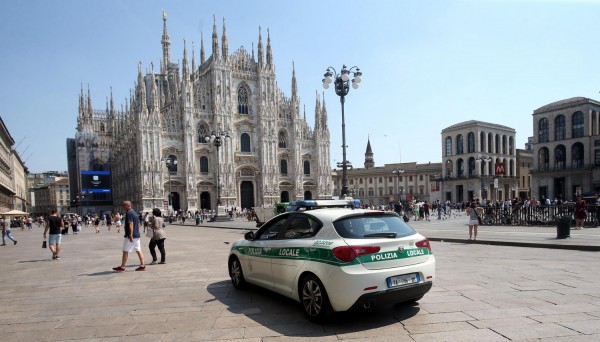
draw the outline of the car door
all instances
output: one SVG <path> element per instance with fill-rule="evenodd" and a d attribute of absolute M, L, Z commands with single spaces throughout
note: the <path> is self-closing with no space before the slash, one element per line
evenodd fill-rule
<path fill-rule="evenodd" d="M 321 226 L 321 223 L 313 217 L 304 213 L 296 213 L 291 216 L 285 229 L 280 235 L 277 240 L 272 241 L 273 251 L 272 263 L 273 285 L 274 291 L 286 295 L 292 292 L 296 277 L 303 266 L 307 262 L 309 250 L 314 241 L 314 236 Z"/>
<path fill-rule="evenodd" d="M 245 267 L 248 271 L 246 275 L 249 281 L 266 288 L 272 289 L 273 284 L 271 264 L 274 251 L 274 244 L 279 235 L 283 230 L 286 224 L 290 214 L 282 214 L 265 223 L 257 232 L 252 240 L 248 244 L 245 251 L 247 257 Z"/>

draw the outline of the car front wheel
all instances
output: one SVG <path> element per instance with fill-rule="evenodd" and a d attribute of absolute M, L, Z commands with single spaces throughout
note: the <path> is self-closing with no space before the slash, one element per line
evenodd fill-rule
<path fill-rule="evenodd" d="M 241 289 L 245 288 L 247 284 L 245 279 L 243 273 L 240 261 L 237 257 L 233 256 L 229 262 L 229 272 L 234 288 Z"/>
<path fill-rule="evenodd" d="M 317 323 L 324 323 L 331 317 L 333 310 L 329 301 L 327 293 L 321 281 L 315 275 L 308 275 L 303 278 L 301 285 L 300 299 L 304 309 L 305 313 L 310 321 Z"/>

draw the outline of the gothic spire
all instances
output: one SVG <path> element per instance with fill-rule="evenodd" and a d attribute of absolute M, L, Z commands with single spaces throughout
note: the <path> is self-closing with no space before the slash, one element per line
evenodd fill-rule
<path fill-rule="evenodd" d="M 87 97 L 87 108 L 88 112 L 90 115 L 91 117 L 92 107 L 91 96 L 90 91 L 90 87 L 88 82 Z"/>
<path fill-rule="evenodd" d="M 183 80 L 186 82 L 190 80 L 189 75 L 190 71 L 189 70 L 189 66 L 187 57 L 187 53 L 186 40 L 184 39 L 183 61 L 182 62 L 182 70 Z"/>
<path fill-rule="evenodd" d="M 263 61 L 264 53 L 263 48 L 261 31 L 261 27 L 259 25 L 259 29 L 258 48 L 258 60 L 259 68 L 262 68 L 264 62 Z"/>
<path fill-rule="evenodd" d="M 227 36 L 225 19 L 223 16 L 223 24 L 222 43 L 222 57 L 225 62 L 228 58 L 228 38 Z"/>
<path fill-rule="evenodd" d="M 325 100 L 325 96 L 323 91 L 323 98 L 321 114 L 321 125 L 322 129 L 326 129 L 327 127 L 327 122 L 328 120 L 326 107 Z"/>
<path fill-rule="evenodd" d="M 219 60 L 219 49 L 218 36 L 216 22 L 216 17 L 217 16 L 213 15 L 213 21 L 214 21 L 213 25 L 212 44 L 212 50 L 213 58 L 214 62 Z"/>
<path fill-rule="evenodd" d="M 161 73 L 167 74 L 168 68 L 171 61 L 170 54 L 170 43 L 169 36 L 167 30 L 167 16 L 166 11 L 163 10 L 163 31 L 162 40 L 163 54 L 163 58 L 161 62 Z"/>
<path fill-rule="evenodd" d="M 138 88 L 136 96 L 137 110 L 141 112 L 145 107 L 147 99 L 146 96 L 146 88 L 144 80 L 142 73 L 142 63 L 140 60 L 138 68 L 138 84 L 137 86 Z M 152 66 L 153 68 L 153 64 L 151 64 Z"/>
<path fill-rule="evenodd" d="M 200 64 L 203 65 L 205 61 L 205 53 L 203 39 L 203 34 L 201 30 L 201 39 L 200 56 Z"/>
<path fill-rule="evenodd" d="M 153 65 L 151 62 L 151 84 L 152 82 L 151 91 L 151 99 L 152 109 L 155 113 L 158 112 L 159 106 L 158 92 L 157 87 Z"/>
<path fill-rule="evenodd" d="M 82 117 L 85 111 L 85 104 L 83 88 L 83 84 L 81 82 L 81 90 L 79 98 L 79 115 Z"/>
<path fill-rule="evenodd" d="M 271 67 L 272 69 L 272 50 L 271 46 L 270 33 L 269 29 L 267 29 L 267 47 L 266 62 L 267 66 Z"/>
<path fill-rule="evenodd" d="M 297 92 L 297 83 L 295 69 L 295 64 L 293 61 L 293 65 L 292 82 L 292 99 L 296 99 L 297 100 L 298 93 Z"/>
<path fill-rule="evenodd" d="M 321 123 L 320 114 L 321 107 L 320 98 L 320 97 L 317 90 L 316 92 L 316 96 L 315 111 L 315 129 L 314 127 L 315 132 L 320 130 Z"/>
<path fill-rule="evenodd" d="M 192 68 L 191 73 L 192 71 L 192 77 L 196 71 L 196 64 L 195 51 L 194 42 L 192 42 Z"/>
<path fill-rule="evenodd" d="M 114 115 L 114 101 L 112 89 L 112 85 L 110 88 L 110 108 L 109 108 L 111 116 Z"/>

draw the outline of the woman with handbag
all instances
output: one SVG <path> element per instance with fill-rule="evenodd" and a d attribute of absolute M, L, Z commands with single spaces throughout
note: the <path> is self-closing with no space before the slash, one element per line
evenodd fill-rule
<path fill-rule="evenodd" d="M 482 208 L 478 207 L 475 201 L 473 201 L 466 211 L 466 214 L 469 215 L 469 223 L 468 221 L 469 229 L 469 240 L 477 240 L 477 229 L 481 219 L 479 215 L 483 214 L 482 213 Z"/>
<path fill-rule="evenodd" d="M 152 265 L 157 264 L 157 257 L 155 248 L 157 245 L 161 255 L 161 260 L 158 264 L 166 264 L 166 253 L 164 247 L 164 242 L 166 238 L 166 234 L 163 228 L 164 224 L 164 220 L 161 216 L 161 210 L 155 207 L 152 212 L 153 216 L 149 219 L 150 223 L 149 227 L 152 231 L 153 235 L 150 241 L 149 246 L 150 251 L 153 261 L 149 264 Z"/>

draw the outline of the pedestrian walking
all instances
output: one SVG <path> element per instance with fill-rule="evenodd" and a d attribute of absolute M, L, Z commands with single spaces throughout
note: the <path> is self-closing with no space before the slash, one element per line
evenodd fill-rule
<path fill-rule="evenodd" d="M 577 198 L 575 205 L 575 225 L 576 225 L 575 229 L 577 230 L 581 230 L 583 229 L 583 225 L 587 215 L 586 212 L 586 203 L 583 199 L 581 195 L 577 195 L 576 200 Z"/>
<path fill-rule="evenodd" d="M 99 234 L 100 232 L 99 226 L 100 224 L 100 217 L 98 216 L 96 216 L 94 222 L 94 226 L 96 230 L 96 234 Z"/>
<path fill-rule="evenodd" d="M 77 227 L 78 221 L 76 216 L 74 214 L 71 219 L 71 225 L 73 234 L 77 234 Z"/>
<path fill-rule="evenodd" d="M 466 213 L 469 217 L 469 223 L 468 221 L 469 229 L 469 240 L 476 240 L 477 238 L 477 231 L 479 223 L 480 217 L 480 216 L 483 212 L 482 208 L 478 207 L 477 208 L 476 202 L 471 202 L 471 206 L 466 209 Z"/>
<path fill-rule="evenodd" d="M 119 272 L 125 271 L 125 268 L 129 253 L 135 251 L 137 254 L 141 265 L 135 271 L 145 271 L 145 267 L 143 255 L 140 245 L 140 241 L 139 218 L 137 213 L 132 209 L 132 205 L 130 201 L 123 201 L 123 207 L 126 212 L 125 216 L 124 229 L 125 234 L 124 236 L 122 252 L 122 264 L 119 266 L 112 269 Z"/>
<path fill-rule="evenodd" d="M 2 218 L 2 243 L 1 247 L 6 245 L 5 241 L 5 237 L 7 237 L 11 240 L 12 240 L 14 245 L 18 244 L 17 243 L 17 240 L 12 237 L 11 232 L 11 222 L 10 217 L 9 219 L 7 215 Z"/>
<path fill-rule="evenodd" d="M 109 231 L 111 230 L 112 224 L 112 217 L 110 213 L 108 214 L 107 214 L 106 218 L 106 222 L 108 230 Z"/>
<path fill-rule="evenodd" d="M 149 243 L 149 247 L 151 255 L 153 260 L 150 265 L 156 264 L 158 260 L 156 253 L 155 248 L 157 245 L 161 255 L 161 260 L 158 264 L 166 264 L 166 254 L 164 246 L 164 242 L 166 238 L 166 234 L 163 228 L 164 220 L 161 216 L 161 212 L 159 208 L 154 208 L 152 212 L 153 216 L 150 219 L 150 224 L 149 229 L 153 229 L 153 236 Z"/>
<path fill-rule="evenodd" d="M 117 233 L 120 233 L 121 223 L 121 215 L 118 213 L 117 212 L 114 216 L 115 225 L 117 230 Z"/>
<path fill-rule="evenodd" d="M 61 247 L 60 247 L 62 235 L 61 231 L 64 226 L 64 221 L 59 217 L 56 209 L 53 209 L 50 216 L 46 219 L 44 232 L 43 236 L 45 240 L 48 232 L 48 242 L 49 248 L 52 253 L 52 260 L 60 260 L 60 255 Z"/>

